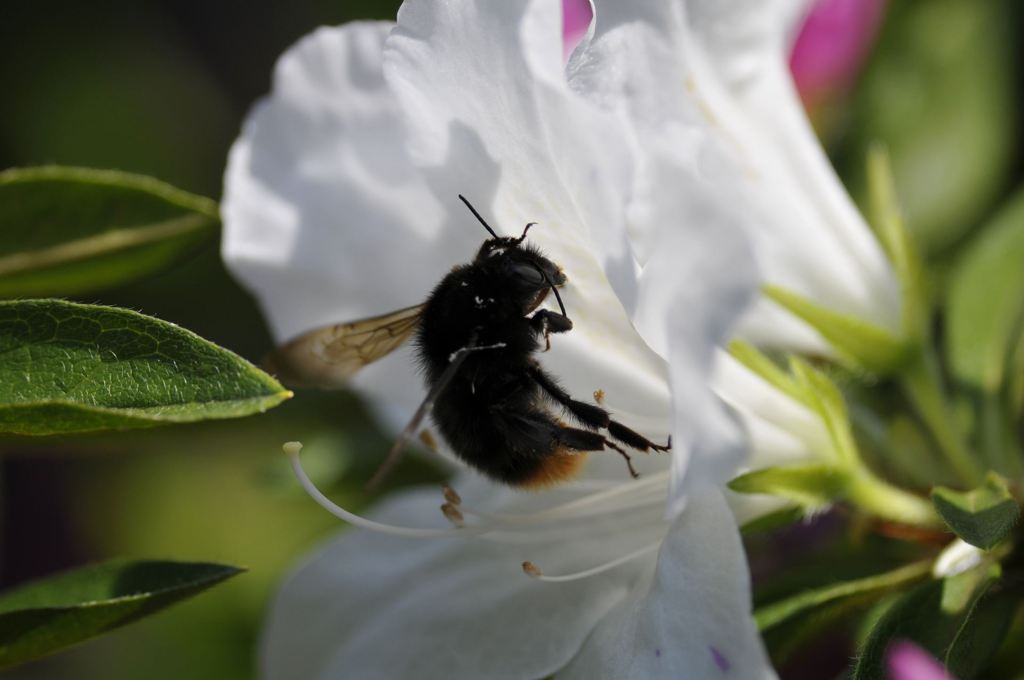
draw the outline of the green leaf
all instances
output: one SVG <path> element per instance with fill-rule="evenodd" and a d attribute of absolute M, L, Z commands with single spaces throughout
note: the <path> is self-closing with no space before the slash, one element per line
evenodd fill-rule
<path fill-rule="evenodd" d="M 8 170 L 0 173 L 0 297 L 20 297 L 79 294 L 139 278 L 173 263 L 216 234 L 219 224 L 218 206 L 212 201 L 177 189 L 151 178 L 122 172 L 52 166 Z"/>
<path fill-rule="evenodd" d="M 134 561 L 116 560 L 79 569 L 28 584 L 0 596 L 0 668 L 10 667 L 48 654 L 150 615 L 174 603 L 197 594 L 243 571 L 238 568 L 219 564 L 160 561 Z"/>
<path fill-rule="evenodd" d="M 943 487 L 935 487 L 932 492 L 932 499 L 936 509 L 949 528 L 967 543 L 986 550 L 991 549 L 1007 536 L 1017 521 L 1020 513 L 1020 508 L 1008 490 L 1005 482 L 996 474 L 990 472 L 984 485 L 968 492 L 961 492 Z"/>
<path fill-rule="evenodd" d="M 931 562 L 919 562 L 886 573 L 830 585 L 800 593 L 792 597 L 757 609 L 754 614 L 755 620 L 761 632 L 767 630 L 807 611 L 838 600 L 870 593 L 881 595 L 890 590 L 926 576 L 931 570 Z"/>
<path fill-rule="evenodd" d="M 873 145 L 869 151 L 868 162 L 868 190 L 870 202 L 871 224 L 896 272 L 901 288 L 901 303 L 903 318 L 903 330 L 909 340 L 919 342 L 925 337 L 930 319 L 930 312 L 925 289 L 923 266 L 904 221 L 896 195 L 888 153 L 881 145 Z"/>
<path fill-rule="evenodd" d="M 963 622 L 947 649 L 944 660 L 946 666 L 958 679 L 967 680 L 978 676 L 999 649 L 1004 639 L 1008 635 L 1021 600 L 1021 593 L 1019 589 L 1006 588 L 1004 583 L 993 582 L 988 589 L 975 599 Z"/>
<path fill-rule="evenodd" d="M 244 416 L 271 408 L 292 395 L 275 380 L 236 355 L 174 325 L 127 310 L 55 300 L 0 302 L 0 432 L 36 435 L 80 432 Z"/>
<path fill-rule="evenodd" d="M 888 375 L 894 373 L 907 359 L 910 348 L 909 344 L 886 330 L 865 320 L 836 312 L 820 306 L 800 295 L 776 286 L 769 285 L 762 288 L 765 295 L 815 329 L 829 342 L 846 362 L 877 375 Z"/>
<path fill-rule="evenodd" d="M 1019 333 L 1024 315 L 1024 190 L 1020 190 L 1013 199 L 980 234 L 957 264 L 950 282 L 946 320 L 947 356 L 953 372 L 960 380 L 991 393 L 997 392 L 1006 379 L 1007 365 L 1016 344 L 1015 333 Z"/>
<path fill-rule="evenodd" d="M 794 501 L 804 508 L 810 510 L 818 509 L 828 505 L 843 496 L 848 479 L 847 474 L 837 467 L 830 465 L 796 465 L 792 466 L 765 468 L 746 473 L 730 481 L 727 486 L 738 493 L 775 495 Z"/>
<path fill-rule="evenodd" d="M 745 367 L 779 390 L 799 403 L 812 408 L 812 400 L 805 390 L 800 387 L 793 377 L 753 345 L 745 341 L 737 339 L 730 342 L 728 348 L 730 354 Z"/>
<path fill-rule="evenodd" d="M 791 370 L 798 384 L 804 392 L 810 395 L 809 406 L 819 415 L 827 429 L 832 443 L 833 452 L 844 465 L 852 465 L 860 461 L 858 448 L 852 432 L 847 409 L 842 394 L 836 385 L 825 375 L 803 360 L 793 357 L 790 362 Z"/>

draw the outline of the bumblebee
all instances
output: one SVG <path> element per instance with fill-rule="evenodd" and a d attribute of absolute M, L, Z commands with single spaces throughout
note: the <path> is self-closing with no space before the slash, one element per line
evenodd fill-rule
<path fill-rule="evenodd" d="M 458 196 L 492 237 L 484 241 L 471 263 L 457 266 L 436 285 L 423 304 L 367 319 L 320 328 L 290 341 L 272 356 L 268 367 L 287 381 L 337 385 L 364 366 L 392 352 L 412 337 L 429 393 L 397 440 L 371 485 L 385 473 L 419 429 L 428 415 L 458 458 L 494 480 L 517 487 L 541 487 L 556 484 L 575 476 L 587 452 L 610 450 L 622 455 L 633 478 L 638 476 L 625 449 L 667 451 L 672 444 L 658 445 L 613 419 L 605 408 L 574 399 L 536 360 L 536 353 L 550 348 L 550 335 L 569 332 L 573 327 L 557 289 L 568 282 L 563 270 L 525 240 L 533 223 L 527 224 L 520 237 L 499 237 L 464 196 Z M 553 293 L 561 312 L 538 308 Z M 560 407 L 572 425 L 555 415 Z"/>

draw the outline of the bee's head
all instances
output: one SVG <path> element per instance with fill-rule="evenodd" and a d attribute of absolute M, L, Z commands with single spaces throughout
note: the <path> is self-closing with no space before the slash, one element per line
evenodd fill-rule
<path fill-rule="evenodd" d="M 459 194 L 460 200 L 464 203 L 492 237 L 482 244 L 474 260 L 475 264 L 481 264 L 498 273 L 509 287 L 508 293 L 523 300 L 526 311 L 530 311 L 538 306 L 544 299 L 549 291 L 566 283 L 567 279 L 559 267 L 544 256 L 537 248 L 524 243 L 528 232 L 535 223 L 528 223 L 519 237 L 499 237 L 473 207 L 466 198 Z"/>
<path fill-rule="evenodd" d="M 498 274 L 505 285 L 508 294 L 522 300 L 526 312 L 531 311 L 538 306 L 554 286 L 562 286 L 567 282 L 567 278 L 558 266 L 542 254 L 537 248 L 523 243 L 521 238 L 499 237 L 485 241 L 477 253 L 475 262 Z"/>

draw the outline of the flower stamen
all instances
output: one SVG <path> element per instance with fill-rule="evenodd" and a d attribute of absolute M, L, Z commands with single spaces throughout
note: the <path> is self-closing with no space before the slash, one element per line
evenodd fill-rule
<path fill-rule="evenodd" d="M 446 502 L 452 505 L 457 506 L 461 505 L 462 500 L 459 494 L 451 487 L 445 484 L 442 488 L 443 495 Z"/>

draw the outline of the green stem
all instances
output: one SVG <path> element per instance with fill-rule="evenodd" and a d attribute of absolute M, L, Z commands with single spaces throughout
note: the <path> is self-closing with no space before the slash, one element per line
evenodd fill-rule
<path fill-rule="evenodd" d="M 847 499 L 880 518 L 904 524 L 927 527 L 941 527 L 943 524 L 930 501 L 889 484 L 865 469 L 852 472 L 846 491 Z"/>
<path fill-rule="evenodd" d="M 930 348 L 921 348 L 914 359 L 906 366 L 901 376 L 903 389 L 936 440 L 944 457 L 954 470 L 970 488 L 982 483 L 984 472 L 968 449 L 956 423 L 955 415 L 946 399 L 942 383 L 938 361 Z"/>

